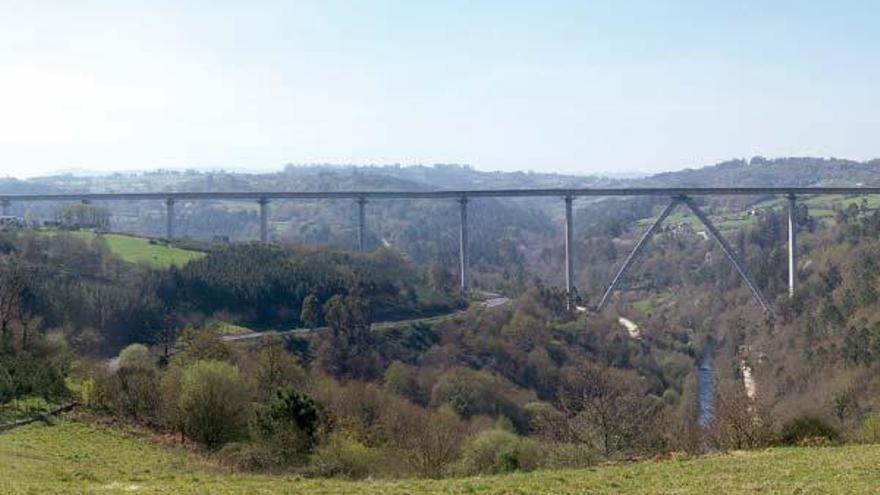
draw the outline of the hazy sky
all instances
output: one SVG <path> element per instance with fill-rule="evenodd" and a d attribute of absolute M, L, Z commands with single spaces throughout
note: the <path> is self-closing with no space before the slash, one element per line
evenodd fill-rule
<path fill-rule="evenodd" d="M 880 3 L 845 1 L 680 1 L 356 1 L 65 1 L 53 2 L 0 0 L 0 175 L 29 176 L 72 167 L 96 170 L 208 167 L 276 169 L 287 163 L 468 163 L 480 169 L 528 169 L 579 173 L 665 170 L 707 164 L 734 157 L 808 155 L 865 159 L 877 157 L 880 113 Z"/>

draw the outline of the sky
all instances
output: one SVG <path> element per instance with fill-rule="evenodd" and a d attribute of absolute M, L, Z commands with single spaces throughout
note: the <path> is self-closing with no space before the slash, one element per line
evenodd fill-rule
<path fill-rule="evenodd" d="M 99 171 L 172 168 L 280 169 L 285 163 L 394 164 L 462 163 L 484 170 L 532 170 L 583 174 L 663 171 L 707 165 L 733 158 L 792 156 L 824 156 L 864 160 L 878 157 L 880 111 L 880 3 L 869 1 L 495 1 L 223 1 L 0 1 L 0 176 L 29 177 L 72 168 Z"/>

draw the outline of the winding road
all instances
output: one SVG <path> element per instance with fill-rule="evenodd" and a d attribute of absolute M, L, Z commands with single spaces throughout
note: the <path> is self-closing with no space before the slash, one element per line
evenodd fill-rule
<path fill-rule="evenodd" d="M 221 338 L 225 341 L 232 342 L 256 339 L 269 335 L 286 336 L 311 333 L 325 330 L 329 328 L 325 326 L 313 329 L 309 328 L 298 328 L 282 331 L 274 331 L 254 332 L 237 335 L 226 335 Z M 463 313 L 467 310 L 458 310 L 453 312 L 445 314 L 422 318 L 377 322 L 372 325 L 372 329 L 382 329 L 400 325 L 419 323 L 432 323 L 444 320 Z M 492 292 L 482 291 L 473 292 L 484 299 L 475 302 L 486 309 L 490 309 L 504 306 L 510 303 L 511 299 L 500 294 Z"/>

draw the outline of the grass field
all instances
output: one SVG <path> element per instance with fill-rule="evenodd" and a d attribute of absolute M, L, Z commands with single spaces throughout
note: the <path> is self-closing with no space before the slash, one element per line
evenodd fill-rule
<path fill-rule="evenodd" d="M 819 196 L 808 196 L 798 199 L 802 203 L 808 206 L 810 215 L 823 222 L 834 222 L 834 207 L 844 209 L 851 204 L 861 205 L 864 199 L 868 208 L 873 210 L 880 208 L 880 196 L 823 195 Z M 746 211 L 729 211 L 719 214 L 709 215 L 713 222 L 720 231 L 724 232 L 736 230 L 746 226 L 756 224 L 759 217 L 748 215 Z M 684 207 L 680 206 L 667 218 L 665 225 L 688 224 L 695 231 L 705 230 L 699 220 Z M 758 203 L 750 207 L 749 210 L 767 211 L 772 209 L 783 210 L 786 206 L 786 200 L 782 198 L 776 198 Z M 640 227 L 647 227 L 655 219 L 645 218 L 636 222 Z"/>
<path fill-rule="evenodd" d="M 190 250 L 186 250 L 171 246 L 159 244 L 151 244 L 149 239 L 145 238 L 120 234 L 104 234 L 100 236 L 106 241 L 111 252 L 122 259 L 132 263 L 146 263 L 159 268 L 166 268 L 172 266 L 183 266 L 189 261 L 203 257 L 204 253 Z M 69 233 L 74 236 L 89 241 L 94 239 L 99 235 L 91 231 L 83 230 Z"/>
<path fill-rule="evenodd" d="M 53 426 L 33 425 L 0 434 L 0 494 L 133 493 L 193 493 L 216 494 L 283 493 L 312 494 L 429 494 L 569 494 L 666 493 L 670 494 L 801 493 L 876 493 L 880 483 L 880 446 L 861 446 L 775 449 L 751 452 L 713 455 L 701 458 L 625 464 L 573 471 L 545 471 L 504 476 L 441 480 L 360 481 L 322 480 L 231 473 L 189 453 L 165 450 L 134 432 L 114 428 L 62 421 Z"/>

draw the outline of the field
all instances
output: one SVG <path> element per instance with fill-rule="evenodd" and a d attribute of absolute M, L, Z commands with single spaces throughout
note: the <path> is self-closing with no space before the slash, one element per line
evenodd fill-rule
<path fill-rule="evenodd" d="M 457 494 L 485 493 L 489 494 L 664 493 L 687 494 L 718 493 L 875 493 L 880 485 L 880 446 L 861 446 L 775 449 L 712 455 L 696 459 L 678 459 L 604 466 L 586 470 L 548 471 L 501 476 L 443 480 L 357 481 L 303 479 L 299 477 L 267 476 L 232 473 L 193 454 L 160 447 L 134 431 L 79 423 L 65 420 L 51 426 L 33 425 L 0 434 L 0 494 L 119 493 L 209 493 L 213 494 L 278 493 L 319 494 L 411 494 L 424 493 Z"/>
<path fill-rule="evenodd" d="M 834 208 L 844 209 L 851 204 L 860 205 L 864 201 L 868 209 L 873 210 L 880 208 L 880 196 L 861 196 L 823 195 L 821 196 L 807 196 L 797 200 L 808 207 L 810 215 L 822 222 L 830 223 L 834 221 Z M 749 215 L 747 211 L 727 211 L 722 213 L 709 215 L 713 222 L 720 231 L 725 232 L 737 230 L 747 226 L 756 224 L 759 216 Z M 695 231 L 705 230 L 699 220 L 683 206 L 679 206 L 665 221 L 665 225 L 688 224 Z M 758 212 L 764 212 L 775 209 L 783 211 L 786 207 L 786 200 L 782 197 L 753 204 L 749 209 Z M 647 227 L 655 218 L 643 218 L 636 223 L 643 228 Z"/>
<path fill-rule="evenodd" d="M 106 241 L 111 252 L 122 259 L 132 263 L 146 263 L 158 268 L 166 268 L 172 266 L 184 266 L 187 262 L 203 257 L 204 253 L 196 251 L 182 249 L 162 244 L 151 244 L 149 239 L 141 237 L 119 234 L 104 234 L 100 236 Z M 69 233 L 74 236 L 89 241 L 95 239 L 99 235 L 91 231 L 83 230 Z"/>

